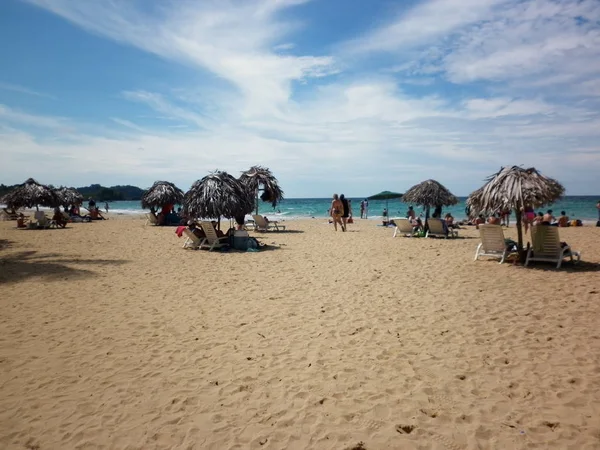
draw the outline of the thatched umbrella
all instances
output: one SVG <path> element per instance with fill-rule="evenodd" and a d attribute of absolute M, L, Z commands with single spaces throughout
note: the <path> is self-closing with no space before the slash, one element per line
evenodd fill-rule
<path fill-rule="evenodd" d="M 277 178 L 273 176 L 272 172 L 267 168 L 259 166 L 254 166 L 241 174 L 240 180 L 246 189 L 254 204 L 252 208 L 256 210 L 256 214 L 258 214 L 258 205 L 259 191 L 262 190 L 260 197 L 261 200 L 270 202 L 274 208 L 283 198 L 284 193 L 279 186 Z"/>
<path fill-rule="evenodd" d="M 144 191 L 141 200 L 142 209 L 158 208 L 167 205 L 183 204 L 184 196 L 184 192 L 172 183 L 165 181 L 156 181 L 148 190 Z"/>
<path fill-rule="evenodd" d="M 244 215 L 252 211 L 253 203 L 245 187 L 239 180 L 225 172 L 216 171 L 195 182 L 184 196 L 184 212 L 191 217 L 198 217 L 216 219 L 218 220 L 221 216 L 228 218 L 234 218 L 243 222 Z"/>
<path fill-rule="evenodd" d="M 39 206 L 51 207 L 55 207 L 60 204 L 60 200 L 54 190 L 50 187 L 39 183 L 32 178 L 28 178 L 25 182 L 3 197 L 3 202 L 10 208 L 18 209 L 24 207 L 30 208 L 35 206 L 39 211 Z"/>
<path fill-rule="evenodd" d="M 429 217 L 429 211 L 431 207 L 436 207 L 449 206 L 457 204 L 458 200 L 450 191 L 437 181 L 433 180 L 427 180 L 412 187 L 404 193 L 401 200 L 405 203 L 413 203 L 425 207 L 426 211 L 426 221 Z"/>
<path fill-rule="evenodd" d="M 517 227 L 519 251 L 523 257 L 523 239 L 521 226 L 523 209 L 527 206 L 538 208 L 554 202 L 564 194 L 565 188 L 557 181 L 543 175 L 534 168 L 523 169 L 517 166 L 504 167 L 497 173 L 487 178 L 487 183 L 481 188 L 472 193 L 467 200 L 467 205 L 470 209 L 471 213 L 476 215 L 482 213 L 502 211 L 508 209 L 515 211 Z"/>
<path fill-rule="evenodd" d="M 80 205 L 83 201 L 83 195 L 73 188 L 64 187 L 60 187 L 54 190 L 58 198 L 61 205 L 66 208 L 70 205 Z"/>

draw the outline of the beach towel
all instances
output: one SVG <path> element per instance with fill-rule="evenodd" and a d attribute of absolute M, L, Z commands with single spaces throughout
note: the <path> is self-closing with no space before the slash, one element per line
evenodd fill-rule
<path fill-rule="evenodd" d="M 179 238 L 181 238 L 185 229 L 186 229 L 186 226 L 178 226 L 175 232 Z"/>

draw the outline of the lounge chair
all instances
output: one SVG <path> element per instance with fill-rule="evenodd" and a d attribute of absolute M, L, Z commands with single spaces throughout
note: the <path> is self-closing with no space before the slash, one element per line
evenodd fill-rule
<path fill-rule="evenodd" d="M 525 267 L 532 261 L 557 262 L 556 269 L 560 268 L 564 259 L 568 257 L 573 263 L 575 255 L 579 263 L 581 255 L 579 251 L 574 251 L 568 246 L 562 247 L 561 245 L 558 228 L 544 225 L 536 225 L 531 227 L 531 245 L 528 250 L 525 263 Z"/>
<path fill-rule="evenodd" d="M 0 212 L 0 216 L 1 220 L 6 221 L 8 221 L 17 220 L 19 216 L 17 214 L 10 211 L 9 212 L 7 208 L 3 208 Z"/>
<path fill-rule="evenodd" d="M 276 221 L 266 221 L 264 217 L 259 215 L 253 215 L 254 225 L 254 231 L 268 231 L 274 229 L 277 231 L 284 230 L 287 228 L 283 225 L 281 225 Z"/>
<path fill-rule="evenodd" d="M 158 223 L 157 217 L 154 214 L 148 213 L 146 215 L 146 221 L 144 225 L 144 226 L 151 225 L 157 225 Z"/>
<path fill-rule="evenodd" d="M 201 242 L 200 248 L 207 248 L 210 252 L 214 249 L 218 249 L 227 245 L 229 238 L 225 236 L 223 237 L 218 237 L 215 229 L 212 223 L 208 221 L 201 221 L 201 227 L 207 237 Z"/>
<path fill-rule="evenodd" d="M 408 218 L 394 218 L 390 219 L 396 224 L 395 230 L 393 236 L 394 238 L 398 235 L 402 235 L 406 237 L 411 237 L 413 234 L 413 226 Z"/>
<path fill-rule="evenodd" d="M 504 262 L 507 256 L 511 253 L 506 244 L 502 226 L 498 225 L 482 224 L 479 227 L 481 242 L 477 247 L 474 261 L 478 260 L 480 256 L 500 257 L 500 265 Z"/>
<path fill-rule="evenodd" d="M 183 248 L 198 249 L 202 244 L 204 240 L 194 234 L 190 229 L 187 228 L 183 230 L 183 234 L 186 236 L 186 240 L 184 241 Z"/>
<path fill-rule="evenodd" d="M 39 228 L 48 229 L 54 227 L 56 229 L 57 225 L 56 221 L 49 219 L 48 218 L 43 211 L 36 211 L 34 215 L 34 217 L 37 222 L 37 228 Z"/>
<path fill-rule="evenodd" d="M 451 237 L 453 238 L 458 236 L 458 232 L 450 228 L 444 226 L 441 219 L 434 218 L 430 218 L 427 222 L 429 227 L 425 237 L 433 236 L 438 237 L 442 237 L 446 238 Z"/>

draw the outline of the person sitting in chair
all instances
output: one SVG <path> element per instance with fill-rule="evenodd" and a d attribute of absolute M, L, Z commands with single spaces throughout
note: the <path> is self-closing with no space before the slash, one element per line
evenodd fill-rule
<path fill-rule="evenodd" d="M 67 223 L 59 208 L 58 207 L 54 209 L 54 214 L 52 218 L 53 221 L 55 221 L 56 225 L 62 227 L 60 228 L 65 228 L 65 227 Z"/>
<path fill-rule="evenodd" d="M 23 213 L 20 213 L 17 219 L 17 228 L 27 228 L 27 224 L 26 223 L 27 219 L 24 215 Z"/>

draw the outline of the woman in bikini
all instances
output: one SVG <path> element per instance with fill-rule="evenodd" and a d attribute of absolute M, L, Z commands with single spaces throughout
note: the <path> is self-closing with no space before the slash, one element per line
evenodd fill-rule
<path fill-rule="evenodd" d="M 533 225 L 534 220 L 536 217 L 534 209 L 530 206 L 528 204 L 523 210 L 524 214 L 523 215 L 523 224 L 525 231 L 525 233 L 527 233 L 530 225 Z"/>
<path fill-rule="evenodd" d="M 338 194 L 334 194 L 329 213 L 332 218 L 334 226 L 335 231 L 337 231 L 338 222 L 343 232 L 345 229 L 342 221 L 343 209 L 343 203 L 339 198 Z"/>

